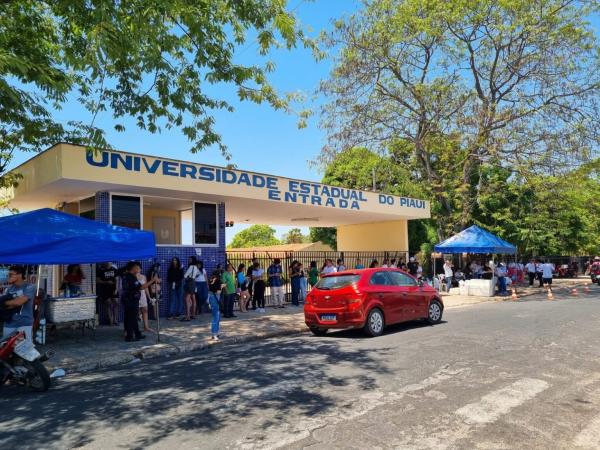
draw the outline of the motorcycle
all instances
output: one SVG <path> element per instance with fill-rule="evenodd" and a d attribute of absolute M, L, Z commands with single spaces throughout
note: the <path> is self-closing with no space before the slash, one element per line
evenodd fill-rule
<path fill-rule="evenodd" d="M 25 338 L 25 333 L 21 331 L 17 331 L 0 342 L 0 386 L 10 381 L 26 386 L 36 392 L 44 392 L 49 389 L 51 382 L 51 378 L 43 362 L 47 360 L 52 356 L 52 352 L 47 352 L 43 355 L 38 352 L 33 343 Z"/>

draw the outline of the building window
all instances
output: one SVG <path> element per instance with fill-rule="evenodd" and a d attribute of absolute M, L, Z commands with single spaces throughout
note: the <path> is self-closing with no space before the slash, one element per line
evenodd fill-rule
<path fill-rule="evenodd" d="M 115 225 L 137 229 L 141 229 L 141 198 L 137 197 L 116 195 L 112 195 L 111 200 L 111 210 L 112 224 Z"/>
<path fill-rule="evenodd" d="M 202 244 L 217 245 L 217 204 L 194 203 L 194 244 Z"/>

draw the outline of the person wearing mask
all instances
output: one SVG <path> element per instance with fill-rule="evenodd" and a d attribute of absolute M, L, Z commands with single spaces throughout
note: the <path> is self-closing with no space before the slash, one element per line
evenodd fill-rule
<path fill-rule="evenodd" d="M 25 333 L 26 340 L 33 342 L 32 330 L 33 322 L 33 307 L 36 290 L 35 286 L 26 282 L 26 271 L 24 266 L 14 265 L 9 268 L 8 275 L 8 282 L 9 286 L 4 293 L 8 296 L 12 296 L 12 299 L 4 300 L 4 307 L 8 309 L 9 313 L 9 317 L 5 318 L 3 333 L 3 338 L 6 338 L 15 332 L 22 331 Z"/>
<path fill-rule="evenodd" d="M 249 282 L 245 274 L 245 264 L 241 263 L 238 267 L 237 272 L 237 282 L 238 286 L 237 291 L 239 295 L 239 303 L 241 313 L 246 313 L 248 308 L 249 296 L 248 288 Z"/>
<path fill-rule="evenodd" d="M 209 295 L 208 300 L 212 318 L 211 323 L 211 330 L 212 340 L 219 341 L 220 317 L 220 310 L 219 299 L 221 294 L 221 290 L 225 287 L 221 280 L 221 274 L 216 269 L 211 275 L 208 283 Z"/>
<path fill-rule="evenodd" d="M 173 319 L 184 314 L 183 289 L 184 272 L 179 258 L 173 257 L 167 272 L 167 281 L 169 289 L 169 314 L 168 319 Z"/>
<path fill-rule="evenodd" d="M 289 269 L 290 273 L 291 286 L 292 296 L 291 300 L 292 306 L 299 306 L 300 281 L 300 277 L 299 262 L 297 261 L 293 261 Z"/>
<path fill-rule="evenodd" d="M 97 266 L 96 271 L 96 294 L 97 292 L 99 310 L 104 312 L 106 322 L 110 325 L 118 325 L 118 302 L 116 298 L 116 290 L 117 270 L 110 262 L 106 262 Z"/>
<path fill-rule="evenodd" d="M 446 289 L 448 293 L 449 292 L 452 286 L 452 282 L 453 272 L 452 262 L 448 260 L 446 260 L 443 267 L 444 273 L 444 277 L 446 285 Z M 414 261 L 414 258 L 410 258 L 413 259 Z"/>
<path fill-rule="evenodd" d="M 267 275 L 273 301 L 275 307 L 280 308 L 284 308 L 284 296 L 283 285 L 281 260 L 279 258 L 275 258 L 272 263 L 267 270 Z"/>
<path fill-rule="evenodd" d="M 196 291 L 196 310 L 198 314 L 201 314 L 204 307 L 208 300 L 208 279 L 206 270 L 205 270 L 203 261 L 198 261 L 197 268 L 198 266 L 198 271 L 195 279 Z"/>
<path fill-rule="evenodd" d="M 365 268 L 364 263 L 363 265 L 360 259 L 358 259 L 357 258 L 356 263 L 354 268 L 358 270 L 363 269 Z"/>
<path fill-rule="evenodd" d="M 337 272 L 341 272 L 346 270 L 345 264 L 344 263 L 342 259 L 338 259 L 337 262 Z"/>
<path fill-rule="evenodd" d="M 299 300 L 303 303 L 305 302 L 307 291 L 307 277 L 302 263 L 299 263 L 298 266 L 300 273 L 300 285 Z"/>
<path fill-rule="evenodd" d="M 124 306 L 124 312 L 125 318 L 124 323 L 126 335 L 125 340 L 129 342 L 146 338 L 139 330 L 138 323 L 138 315 L 140 304 L 141 291 L 147 289 L 150 285 L 155 283 L 156 279 L 149 280 L 145 284 L 141 284 L 138 278 L 138 274 L 142 271 L 138 262 L 131 262 L 126 265 L 124 274 L 122 278 L 122 299 Z"/>
<path fill-rule="evenodd" d="M 409 262 L 407 265 L 408 272 L 412 275 L 415 276 L 417 275 L 418 266 L 419 264 L 415 257 L 411 257 L 409 258 Z"/>
<path fill-rule="evenodd" d="M 537 270 L 536 263 L 534 259 L 531 259 L 530 261 L 525 267 L 527 271 L 529 283 L 529 286 L 532 287 L 534 283 L 536 276 Z"/>
<path fill-rule="evenodd" d="M 553 273 L 555 269 L 555 266 L 547 260 L 542 265 L 542 276 L 543 284 L 545 284 L 551 287 L 553 278 Z"/>
<path fill-rule="evenodd" d="M 253 267 L 252 273 L 253 291 L 254 292 L 253 299 L 253 309 L 263 313 L 265 312 L 265 292 L 264 269 L 260 268 L 260 264 L 257 260 Z"/>
<path fill-rule="evenodd" d="M 85 276 L 79 264 L 71 264 L 67 266 L 67 272 L 63 279 L 65 286 L 69 291 L 71 296 L 80 294 L 82 290 L 81 288 L 82 283 L 85 278 Z"/>
<path fill-rule="evenodd" d="M 199 271 L 196 257 L 192 256 L 188 259 L 188 267 L 184 275 L 184 295 L 185 317 L 179 320 L 187 322 L 194 319 L 195 307 L 195 300 L 196 286 L 195 281 Z"/>
<path fill-rule="evenodd" d="M 309 282 L 311 288 L 314 287 L 317 283 L 319 279 L 319 271 L 317 265 L 317 261 L 311 261 L 310 263 L 308 276 Z"/>
<path fill-rule="evenodd" d="M 224 311 L 225 309 L 224 318 L 234 318 L 236 317 L 233 312 L 236 290 L 236 276 L 235 271 L 231 263 L 227 263 L 225 272 L 222 274 L 221 281 L 225 286 L 223 289 L 224 293 Z"/>
<path fill-rule="evenodd" d="M 324 267 L 322 269 L 321 274 L 324 275 L 337 272 L 337 268 L 333 265 L 333 261 L 331 259 L 327 259 L 326 258 Z"/>

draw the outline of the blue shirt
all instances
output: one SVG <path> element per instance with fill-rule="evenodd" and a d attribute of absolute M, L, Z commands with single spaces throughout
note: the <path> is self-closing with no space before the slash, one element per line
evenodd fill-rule
<path fill-rule="evenodd" d="M 25 283 L 20 286 L 12 285 L 6 290 L 6 294 L 12 294 L 15 298 L 25 296 L 28 298 L 27 302 L 17 308 L 10 321 L 4 324 L 9 328 L 13 328 L 29 326 L 33 326 L 33 306 L 35 294 L 35 285 Z"/>
<path fill-rule="evenodd" d="M 282 269 L 281 265 L 270 265 L 267 271 L 268 277 L 268 279 L 271 287 L 279 287 L 283 285 L 283 282 L 281 277 L 282 273 Z M 277 276 L 270 276 L 272 275 L 279 275 Z"/>

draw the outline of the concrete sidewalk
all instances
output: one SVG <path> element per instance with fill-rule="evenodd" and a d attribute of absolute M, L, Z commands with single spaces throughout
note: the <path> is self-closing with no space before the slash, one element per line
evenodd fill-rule
<path fill-rule="evenodd" d="M 262 314 L 255 312 L 242 313 L 236 312 L 238 317 L 234 319 L 222 319 L 221 326 L 222 340 L 215 342 L 210 340 L 210 314 L 203 314 L 191 322 L 161 320 L 160 342 L 156 343 L 156 335 L 146 332 L 146 339 L 138 342 L 123 342 L 123 327 L 98 327 L 93 338 L 91 331 L 86 330 L 83 336 L 80 331 L 71 329 L 60 329 L 53 333 L 49 332 L 47 338 L 47 344 L 38 348 L 43 351 L 51 349 L 56 353 L 47 363 L 49 369 L 62 368 L 70 372 L 88 371 L 121 364 L 134 363 L 148 358 L 181 354 L 221 346 L 248 342 L 255 340 L 307 332 L 302 308 L 288 306 L 284 309 L 267 308 L 267 313 Z M 457 295 L 448 295 L 443 293 L 442 296 L 446 309 L 458 308 L 486 302 L 513 301 L 510 297 L 473 297 Z M 578 286 L 583 296 L 584 279 L 576 280 L 557 280 L 553 290 L 557 300 L 569 297 L 572 286 Z M 531 288 L 522 286 L 518 288 L 519 301 L 538 299 L 545 299 L 546 290 L 535 287 Z M 151 327 L 156 329 L 156 323 L 151 320 Z M 594 285 L 594 291 L 600 290 Z"/>

